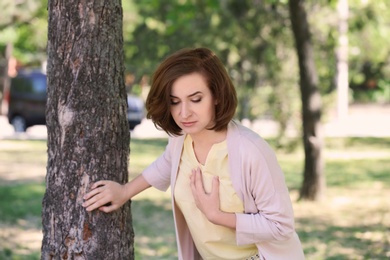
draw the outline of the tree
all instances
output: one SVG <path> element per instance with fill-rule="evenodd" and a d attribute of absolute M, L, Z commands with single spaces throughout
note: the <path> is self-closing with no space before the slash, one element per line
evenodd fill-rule
<path fill-rule="evenodd" d="M 130 133 L 126 116 L 127 107 L 124 80 L 124 67 L 121 1 L 88 0 L 80 2 L 70 1 L 49 1 L 48 8 L 49 17 L 48 34 L 48 95 L 46 112 L 48 135 L 48 157 L 46 181 L 46 190 L 43 200 L 42 218 L 43 226 L 42 259 L 134 259 L 133 240 L 133 233 L 131 221 L 130 202 L 126 203 L 123 207 L 113 213 L 108 214 L 97 211 L 89 213 L 82 207 L 83 197 L 93 182 L 102 179 L 106 179 L 124 183 L 128 181 L 128 164 Z"/>
<path fill-rule="evenodd" d="M 304 177 L 302 186 L 300 192 L 300 199 L 318 200 L 322 197 L 325 187 L 325 177 L 323 173 L 322 148 L 323 144 L 321 133 L 321 96 L 319 92 L 317 74 L 314 62 L 309 24 L 307 20 L 307 16 L 304 5 L 304 0 L 289 0 L 289 7 L 291 23 L 295 41 L 298 59 L 300 75 L 300 87 L 302 106 L 303 136 L 303 142 L 305 154 L 304 171 Z"/>
<path fill-rule="evenodd" d="M 348 62 L 348 6 L 348 0 L 338 0 L 337 9 L 339 15 L 338 28 L 339 35 L 338 38 L 338 48 L 336 53 L 337 61 L 337 115 L 339 120 L 344 118 L 348 115 L 349 97 L 348 99 L 349 93 Z"/>

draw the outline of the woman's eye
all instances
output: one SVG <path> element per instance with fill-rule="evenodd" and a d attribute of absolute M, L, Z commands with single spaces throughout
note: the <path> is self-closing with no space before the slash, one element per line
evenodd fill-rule
<path fill-rule="evenodd" d="M 198 103 L 203 99 L 199 98 L 196 98 L 198 99 L 193 99 L 192 102 L 197 103 Z"/>
<path fill-rule="evenodd" d="M 179 101 L 177 101 L 171 100 L 171 105 L 175 105 L 179 104 Z"/>

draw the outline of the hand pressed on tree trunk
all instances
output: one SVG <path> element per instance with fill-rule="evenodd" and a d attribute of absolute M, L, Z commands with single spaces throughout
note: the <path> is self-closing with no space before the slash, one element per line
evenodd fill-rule
<path fill-rule="evenodd" d="M 123 185 L 112 181 L 99 181 L 93 184 L 89 193 L 84 196 L 85 201 L 82 206 L 86 208 L 87 211 L 92 211 L 98 209 L 102 211 L 107 213 L 116 210 L 122 206 L 125 202 L 129 200 L 134 196 L 144 190 L 150 187 L 150 186 L 143 177 L 144 176 L 140 175 L 134 179 L 130 182 Z"/>

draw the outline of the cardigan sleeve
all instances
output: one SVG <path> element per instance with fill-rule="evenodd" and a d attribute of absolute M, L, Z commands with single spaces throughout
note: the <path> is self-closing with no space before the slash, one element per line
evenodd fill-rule
<path fill-rule="evenodd" d="M 241 245 L 255 243 L 260 243 L 264 241 L 283 241 L 288 240 L 295 234 L 294 225 L 294 219 L 292 205 L 287 187 L 285 183 L 284 176 L 273 151 L 265 141 L 261 139 L 257 139 L 253 142 L 249 142 L 244 145 L 246 151 L 242 158 L 242 168 L 244 201 L 245 213 L 236 213 L 236 224 L 237 244 Z"/>
<path fill-rule="evenodd" d="M 166 191 L 170 185 L 170 178 L 172 163 L 172 145 L 171 138 L 169 138 L 168 144 L 165 150 L 162 155 L 158 158 L 142 172 L 143 176 L 148 183 L 154 187 L 162 191 Z"/>

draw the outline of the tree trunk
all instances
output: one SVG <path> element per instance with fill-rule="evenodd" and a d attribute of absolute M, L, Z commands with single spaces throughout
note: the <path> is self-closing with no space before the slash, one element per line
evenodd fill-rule
<path fill-rule="evenodd" d="M 322 105 L 321 104 L 321 97 L 318 88 L 318 79 L 314 63 L 314 61 L 309 26 L 306 13 L 304 6 L 304 0 L 290 0 L 289 3 L 290 16 L 298 57 L 300 73 L 300 84 L 302 107 L 303 133 L 303 139 L 305 155 L 303 183 L 300 192 L 300 199 L 317 200 L 322 198 L 325 188 L 325 177 L 323 173 L 322 146 L 321 124 L 320 122 Z"/>
<path fill-rule="evenodd" d="M 338 28 L 339 35 L 338 38 L 338 46 L 336 54 L 337 60 L 337 114 L 338 120 L 342 120 L 348 115 L 349 101 L 349 87 L 348 64 L 348 20 L 349 10 L 348 0 L 339 0 L 337 6 L 337 10 L 339 15 Z"/>
<path fill-rule="evenodd" d="M 128 182 L 128 165 L 130 134 L 127 119 L 127 101 L 124 80 L 124 66 L 122 20 L 122 8 L 120 0 L 48 1 L 49 18 L 48 39 L 48 95 L 46 112 L 48 136 L 48 157 L 46 181 L 46 192 L 44 196 L 42 213 L 43 235 L 41 259 L 134 259 L 133 241 L 134 237 L 131 220 L 130 202 L 126 203 L 122 208 L 110 214 L 97 211 L 89 213 L 82 207 L 83 197 L 93 182 L 103 179 L 113 180 L 122 183 Z"/>
<path fill-rule="evenodd" d="M 15 68 L 10 68 L 12 58 L 13 44 L 9 42 L 6 46 L 5 53 L 5 64 L 3 74 L 3 81 L 2 98 L 0 115 L 2 115 L 7 116 L 8 112 L 9 105 L 8 101 L 10 94 L 10 87 L 11 81 L 10 76 L 15 76 L 16 72 L 16 59 L 15 62 Z M 10 70 L 12 73 L 12 75 L 10 75 Z"/>

